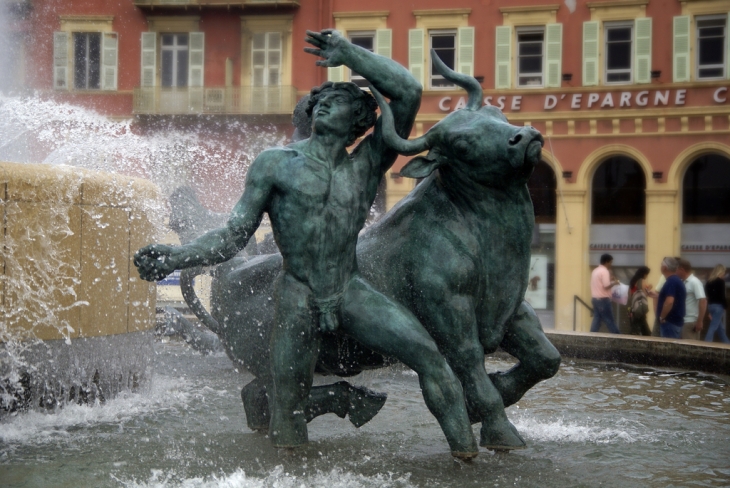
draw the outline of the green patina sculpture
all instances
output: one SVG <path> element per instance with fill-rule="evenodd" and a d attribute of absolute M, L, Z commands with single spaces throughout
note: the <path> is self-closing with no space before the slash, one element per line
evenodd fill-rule
<path fill-rule="evenodd" d="M 409 134 L 420 100 L 420 86 L 399 65 L 348 44 L 335 31 L 309 35 L 322 65 L 345 64 L 370 80 L 383 113 L 374 130 L 349 156 L 343 150 L 348 141 L 343 128 L 359 116 L 352 100 L 360 94 L 340 84 L 313 89 L 312 137 L 287 147 L 264 152 L 252 167 L 245 192 L 226 226 L 180 248 L 150 246 L 140 251 L 136 262 L 143 277 L 153 280 L 184 266 L 181 282 L 186 300 L 199 318 L 219 336 L 229 356 L 257 377 L 241 391 L 248 424 L 252 429 L 270 429 L 275 445 L 292 446 L 306 441 L 306 421 L 330 411 L 360 427 L 375 415 L 386 397 L 342 382 L 310 388 L 313 371 L 347 377 L 400 359 L 418 372 L 426 402 L 441 424 L 454 455 L 470 458 L 477 453 L 468 422 L 482 422 L 480 446 L 498 450 L 523 449 L 525 442 L 506 417 L 505 407 L 514 403 L 533 385 L 556 374 L 561 358 L 545 336 L 533 310 L 523 300 L 528 277 L 533 213 L 526 182 L 540 157 L 543 137 L 531 127 L 512 127 L 495 107 L 481 107 L 482 91 L 475 79 L 451 71 L 432 53 L 435 70 L 470 94 L 467 107 L 446 117 L 422 137 L 411 142 L 401 138 Z M 237 253 L 259 221 L 261 214 L 251 210 L 253 201 L 269 213 L 281 254 L 234 258 L 216 267 L 209 314 L 192 292 L 192 278 L 201 271 L 192 266 L 220 262 Z M 357 239 L 380 178 L 398 154 L 413 155 L 429 150 L 427 155 L 414 158 L 401 172 L 404 177 L 425 178 L 411 194 Z M 500 347 L 520 360 L 510 371 L 487 375 L 482 358 Z M 338 97 L 343 106 L 331 108 Z M 387 105 L 379 92 L 392 99 Z"/>

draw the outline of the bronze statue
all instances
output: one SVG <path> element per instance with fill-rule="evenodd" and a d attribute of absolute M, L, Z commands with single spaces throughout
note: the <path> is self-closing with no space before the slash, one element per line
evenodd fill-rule
<path fill-rule="evenodd" d="M 176 269 L 218 264 L 233 258 L 244 247 L 260 223 L 264 213 L 268 213 L 283 261 L 273 286 L 274 322 L 270 340 L 271 373 L 268 379 L 269 431 L 274 446 L 297 447 L 307 442 L 307 420 L 321 412 L 311 398 L 312 380 L 324 335 L 345 334 L 367 350 L 402 361 L 418 373 L 426 404 L 440 423 L 454 456 L 465 458 L 475 457 L 478 451 L 469 422 L 462 387 L 428 332 L 409 309 L 375 289 L 359 272 L 356 254 L 357 239 L 376 195 L 377 185 L 398 156 L 385 142 L 380 121 L 376 123 L 375 100 L 352 83 L 327 83 L 312 90 L 308 111 L 312 118 L 312 135 L 307 139 L 262 152 L 251 165 L 243 194 L 225 226 L 178 247 L 151 245 L 139 250 L 134 260 L 143 279 L 159 280 Z M 402 138 L 409 134 L 420 103 L 421 86 L 397 63 L 350 44 L 337 31 L 327 30 L 317 33 L 308 31 L 307 41 L 315 47 L 305 51 L 324 58 L 316 63 L 321 66 L 345 65 L 368 79 L 373 86 L 390 98 L 391 124 Z M 383 403 L 379 401 L 362 406 L 368 395 L 347 389 L 350 420 L 357 424 L 368 420 Z M 375 124 L 374 130 L 349 155 L 346 148 Z M 224 326 L 235 317 L 223 317 Z"/>

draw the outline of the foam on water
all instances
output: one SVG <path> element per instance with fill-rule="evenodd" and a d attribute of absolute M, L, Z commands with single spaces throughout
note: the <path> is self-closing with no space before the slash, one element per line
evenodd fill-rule
<path fill-rule="evenodd" d="M 247 475 L 244 470 L 239 469 L 230 474 L 212 474 L 207 477 L 198 477 L 179 480 L 174 471 L 152 470 L 150 477 L 146 481 L 126 480 L 113 476 L 120 484 L 128 488 L 166 488 L 171 487 L 194 488 L 292 488 L 315 487 L 342 488 L 407 488 L 416 487 L 409 480 L 410 474 L 399 476 L 391 474 L 379 474 L 371 476 L 345 471 L 336 468 L 328 472 L 319 472 L 305 477 L 293 475 L 285 471 L 283 466 L 277 466 L 264 479 Z"/>
<path fill-rule="evenodd" d="M 614 427 L 604 427 L 592 425 L 586 425 L 561 418 L 545 422 L 528 414 L 513 415 L 513 422 L 519 431 L 525 433 L 525 437 L 537 442 L 586 443 L 594 443 L 598 444 L 613 443 L 617 444 L 624 443 L 633 443 L 639 440 L 649 441 L 656 436 L 645 433 L 643 425 L 623 419 L 616 419 Z"/>

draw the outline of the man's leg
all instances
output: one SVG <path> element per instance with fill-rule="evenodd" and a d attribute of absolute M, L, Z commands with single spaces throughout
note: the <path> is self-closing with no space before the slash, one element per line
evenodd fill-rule
<path fill-rule="evenodd" d="M 464 395 L 461 385 L 441 354 L 433 340 L 417 319 L 406 309 L 377 291 L 360 277 L 355 277 L 350 282 L 343 298 L 341 327 L 343 331 L 367 347 L 387 356 L 395 357 L 418 373 L 426 405 L 439 422 L 454 456 L 468 458 L 476 456 L 478 451 L 466 410 Z"/>
<path fill-rule="evenodd" d="M 669 323 L 670 322 L 661 323 L 661 336 L 665 338 L 669 338 L 680 339 L 681 335 L 682 326 Z"/>
<path fill-rule="evenodd" d="M 271 339 L 271 362 L 273 381 L 270 403 L 271 418 L 269 428 L 271 439 L 275 447 L 295 447 L 307 443 L 306 409 L 320 342 L 320 332 L 315 320 L 315 314 L 310 305 L 311 290 L 300 282 L 285 274 L 278 276 L 275 288 L 275 321 Z"/>
<path fill-rule="evenodd" d="M 612 302 L 609 300 L 603 300 L 605 309 L 605 315 L 604 319 L 608 328 L 610 333 L 617 334 L 621 334 L 614 320 Z"/>
<path fill-rule="evenodd" d="M 591 325 L 590 332 L 598 332 L 600 328 L 601 312 L 600 304 L 600 300 L 592 297 L 593 313 L 593 317 Z"/>

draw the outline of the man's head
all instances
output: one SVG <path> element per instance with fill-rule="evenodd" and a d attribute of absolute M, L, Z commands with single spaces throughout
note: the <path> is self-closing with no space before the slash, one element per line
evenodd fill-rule
<path fill-rule="evenodd" d="M 672 257 L 665 257 L 661 264 L 661 271 L 664 276 L 668 276 L 677 273 L 678 264 L 677 259 Z"/>
<path fill-rule="evenodd" d="M 612 266 L 613 259 L 612 255 L 606 253 L 606 254 L 601 255 L 600 260 L 600 264 L 608 268 Z"/>
<path fill-rule="evenodd" d="M 308 105 L 306 111 L 307 115 L 312 119 L 314 125 L 319 115 L 313 111 L 319 102 L 320 107 L 324 109 L 323 116 L 333 115 L 332 123 L 337 124 L 341 121 L 335 120 L 339 113 L 335 114 L 332 104 L 336 102 L 348 101 L 351 112 L 347 117 L 350 127 L 349 134 L 346 145 L 349 146 L 375 124 L 377 103 L 373 97 L 353 83 L 347 82 L 340 83 L 326 82 L 320 86 L 313 88 L 310 93 Z"/>
<path fill-rule="evenodd" d="M 692 273 L 692 268 L 690 263 L 688 260 L 680 258 L 676 258 L 678 267 L 677 268 L 677 274 L 682 280 L 686 280 Z"/>

